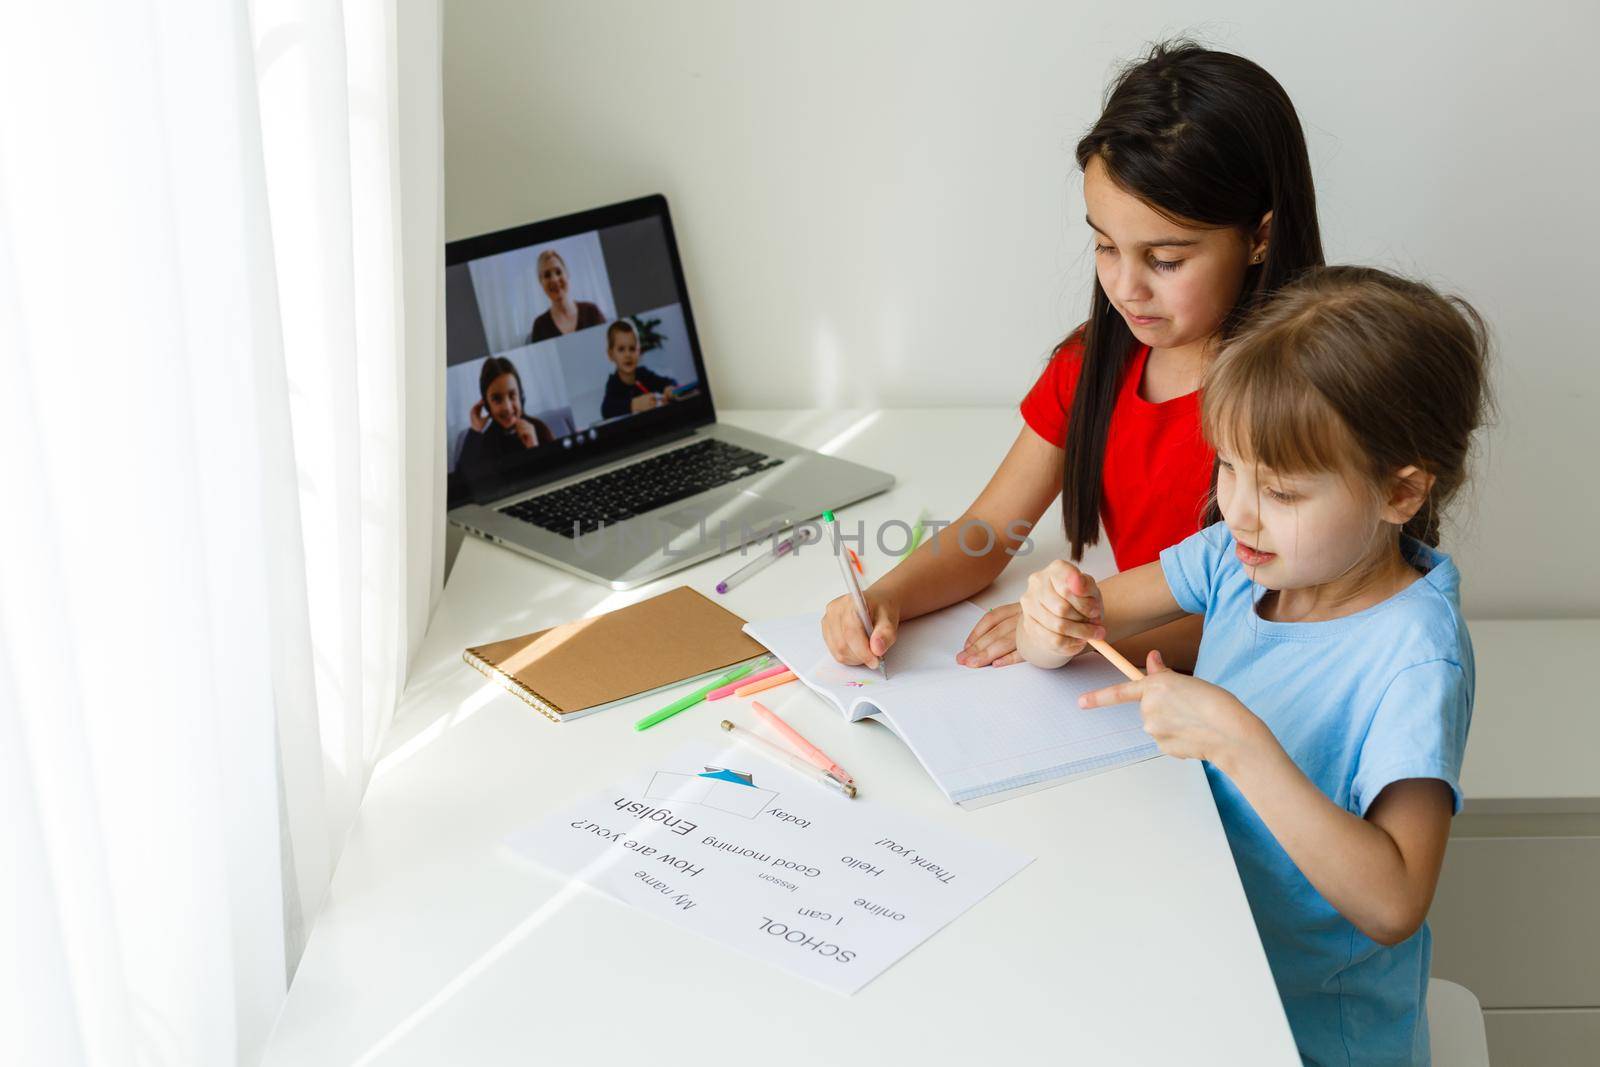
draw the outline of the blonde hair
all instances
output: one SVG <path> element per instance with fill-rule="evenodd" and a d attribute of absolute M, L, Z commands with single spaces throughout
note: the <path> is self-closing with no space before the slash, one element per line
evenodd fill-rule
<path fill-rule="evenodd" d="M 1460 297 L 1441 295 L 1429 286 L 1370 268 L 1343 266 L 1312 269 L 1281 289 L 1225 346 L 1206 372 L 1202 386 L 1202 430 L 1211 444 L 1236 450 L 1282 474 L 1329 471 L 1353 477 L 1374 488 L 1385 486 L 1398 470 L 1413 465 L 1434 478 L 1425 503 L 1405 525 L 1404 533 L 1437 547 L 1441 513 L 1466 481 L 1474 434 L 1492 406 L 1488 385 L 1488 333 L 1482 317 Z"/>
<path fill-rule="evenodd" d="M 563 257 L 554 249 L 546 249 L 538 255 L 536 262 L 536 273 L 542 275 L 547 259 L 553 259 L 561 263 L 564 271 L 568 269 Z"/>

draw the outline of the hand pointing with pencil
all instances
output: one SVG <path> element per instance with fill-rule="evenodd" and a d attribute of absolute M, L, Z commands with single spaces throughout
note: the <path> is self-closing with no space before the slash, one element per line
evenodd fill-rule
<path fill-rule="evenodd" d="M 1158 650 L 1148 653 L 1147 676 L 1084 694 L 1078 699 L 1081 708 L 1097 708 L 1138 701 L 1145 730 L 1156 742 L 1161 752 L 1175 757 L 1206 759 L 1231 775 L 1243 758 L 1281 749 L 1267 726 L 1229 691 L 1209 682 L 1174 671 L 1164 663 Z"/>

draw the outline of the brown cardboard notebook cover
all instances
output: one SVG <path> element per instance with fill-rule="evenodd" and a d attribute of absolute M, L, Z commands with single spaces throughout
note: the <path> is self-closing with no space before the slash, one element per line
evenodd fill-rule
<path fill-rule="evenodd" d="M 465 650 L 465 661 L 556 722 L 594 712 L 616 702 L 737 664 L 767 651 L 743 631 L 744 620 L 686 585 L 604 615 Z"/>

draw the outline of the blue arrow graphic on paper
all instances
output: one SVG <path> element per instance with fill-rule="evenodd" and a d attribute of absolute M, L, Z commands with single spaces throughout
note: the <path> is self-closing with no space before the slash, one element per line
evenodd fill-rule
<path fill-rule="evenodd" d="M 708 767 L 705 772 L 698 776 L 702 777 L 727 781 L 737 784 L 754 787 L 753 776 L 747 772 L 741 772 L 720 768 Z"/>

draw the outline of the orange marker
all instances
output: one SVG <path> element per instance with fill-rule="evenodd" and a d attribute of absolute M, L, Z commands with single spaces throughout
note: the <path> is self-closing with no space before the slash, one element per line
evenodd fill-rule
<path fill-rule="evenodd" d="M 796 680 L 796 674 L 792 671 L 785 672 L 742 686 L 734 691 L 734 696 L 742 698 L 751 694 L 767 690 Z"/>
<path fill-rule="evenodd" d="M 1141 680 L 1145 676 L 1138 668 L 1106 641 L 1094 638 L 1089 638 L 1088 643 L 1131 681 Z"/>

